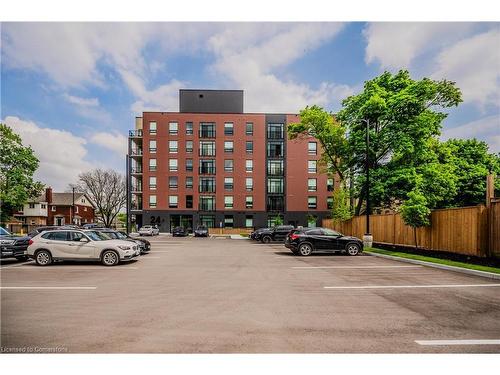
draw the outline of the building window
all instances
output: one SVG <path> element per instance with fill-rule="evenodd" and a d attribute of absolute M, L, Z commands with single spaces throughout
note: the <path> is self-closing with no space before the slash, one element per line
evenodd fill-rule
<path fill-rule="evenodd" d="M 232 153 L 234 149 L 233 141 L 225 141 L 224 144 L 224 152 L 228 153 Z"/>
<path fill-rule="evenodd" d="M 316 155 L 317 153 L 317 142 L 309 142 L 308 145 L 308 154 L 312 155 Z"/>
<path fill-rule="evenodd" d="M 178 177 L 176 176 L 169 176 L 169 188 L 172 189 L 177 189 L 178 187 Z"/>
<path fill-rule="evenodd" d="M 46 209 L 47 208 L 46 204 L 41 204 L 41 209 Z"/>
<path fill-rule="evenodd" d="M 216 148 L 215 141 L 200 141 L 200 145 L 199 154 L 201 156 L 214 156 L 216 155 L 215 150 L 216 152 Z"/>
<path fill-rule="evenodd" d="M 215 174 L 216 170 L 215 164 L 215 160 L 211 159 L 207 159 L 209 160 L 200 160 L 199 173 L 202 174 Z"/>
<path fill-rule="evenodd" d="M 185 185 L 186 189 L 192 189 L 193 187 L 193 177 L 189 176 L 187 178 L 186 176 Z"/>
<path fill-rule="evenodd" d="M 149 189 L 152 190 L 156 190 L 157 186 L 157 180 L 155 176 L 150 176 L 149 179 Z"/>
<path fill-rule="evenodd" d="M 246 161 L 246 172 L 252 172 L 253 170 L 253 160 L 249 159 L 247 160 Z"/>
<path fill-rule="evenodd" d="M 170 140 L 172 141 L 169 141 L 169 152 L 172 153 L 177 153 L 178 151 L 178 141 L 174 140 Z"/>
<path fill-rule="evenodd" d="M 51 206 L 51 211 L 54 212 L 56 211 L 56 206 Z"/>
<path fill-rule="evenodd" d="M 246 125 L 246 135 L 250 135 L 249 136 L 253 135 L 253 123 L 251 122 L 247 122 Z"/>
<path fill-rule="evenodd" d="M 268 160 L 267 167 L 267 171 L 268 175 L 275 176 L 282 176 L 283 174 L 283 164 L 284 166 L 283 160 Z"/>
<path fill-rule="evenodd" d="M 169 134 L 178 134 L 178 123 L 176 122 L 170 122 L 169 125 Z"/>
<path fill-rule="evenodd" d="M 333 197 L 327 197 L 327 209 L 333 209 L 333 204 L 334 202 Z"/>
<path fill-rule="evenodd" d="M 193 141 L 186 141 L 186 153 L 192 153 L 193 151 Z"/>
<path fill-rule="evenodd" d="M 233 178 L 231 177 L 225 177 L 224 180 L 224 189 L 227 190 L 233 190 Z"/>
<path fill-rule="evenodd" d="M 153 159 L 149 159 L 149 171 L 156 171 L 157 169 L 157 161 L 154 157 Z"/>
<path fill-rule="evenodd" d="M 267 135 L 268 139 L 283 139 L 283 124 L 281 123 L 269 123 L 267 126 Z"/>
<path fill-rule="evenodd" d="M 309 160 L 308 163 L 308 173 L 316 173 L 317 171 L 317 161 L 315 160 Z"/>
<path fill-rule="evenodd" d="M 334 189 L 334 179 L 332 178 L 328 178 L 327 181 L 327 191 L 333 191 Z"/>
<path fill-rule="evenodd" d="M 189 171 L 193 171 L 193 159 L 186 159 L 186 171 L 191 172 Z"/>
<path fill-rule="evenodd" d="M 253 196 L 246 196 L 245 205 L 245 206 L 248 210 L 249 207 L 249 209 L 253 208 Z"/>
<path fill-rule="evenodd" d="M 267 192 L 270 193 L 277 193 L 282 194 L 284 190 L 284 182 L 282 178 L 268 178 L 267 182 Z"/>
<path fill-rule="evenodd" d="M 282 211 L 284 208 L 284 197 L 282 196 L 268 196 L 267 201 L 267 210 L 270 211 Z"/>
<path fill-rule="evenodd" d="M 252 191 L 253 189 L 253 178 L 249 177 L 251 178 L 246 178 L 246 190 L 248 191 Z"/>
<path fill-rule="evenodd" d="M 233 215 L 225 215 L 224 218 L 224 227 L 229 228 L 233 228 L 234 218 L 233 220 Z"/>
<path fill-rule="evenodd" d="M 156 197 L 156 195 L 150 195 L 149 198 L 149 207 L 151 208 L 155 208 L 157 204 Z"/>
<path fill-rule="evenodd" d="M 311 197 L 308 197 L 308 208 L 311 209 L 316 209 L 317 207 L 317 197 L 313 196 L 309 196 Z"/>
<path fill-rule="evenodd" d="M 282 158 L 283 156 L 283 142 L 270 141 L 267 145 L 267 155 L 268 157 L 277 158 Z"/>
<path fill-rule="evenodd" d="M 30 209 L 34 209 L 35 208 L 35 204 L 33 203 L 29 203 L 29 207 Z"/>
<path fill-rule="evenodd" d="M 191 122 L 186 122 L 185 127 L 186 125 L 186 135 L 193 135 L 193 123 Z"/>
<path fill-rule="evenodd" d="M 225 196 L 224 199 L 224 207 L 227 208 L 233 208 L 233 196 Z"/>
<path fill-rule="evenodd" d="M 150 140 L 149 143 L 149 152 L 154 153 L 156 153 L 157 149 L 157 145 L 156 140 Z"/>
<path fill-rule="evenodd" d="M 234 128 L 233 123 L 225 123 L 224 126 L 224 135 L 227 135 L 232 136 L 234 133 Z"/>
<path fill-rule="evenodd" d="M 215 210 L 216 206 L 215 201 L 215 197 L 213 196 L 199 196 L 199 210 L 206 211 L 211 211 Z"/>
<path fill-rule="evenodd" d="M 228 159 L 224 160 L 224 170 L 227 172 L 233 172 L 234 168 L 234 161 L 231 159 Z"/>
<path fill-rule="evenodd" d="M 87 212 L 87 207 L 84 207 L 84 212 Z"/>
<path fill-rule="evenodd" d="M 199 180 L 199 192 L 204 193 L 211 192 L 215 192 L 216 186 L 216 182 L 214 177 L 200 177 Z"/>
<path fill-rule="evenodd" d="M 248 154 L 252 154 L 253 152 L 253 141 L 247 141 L 246 144 L 246 153 Z"/>
<path fill-rule="evenodd" d="M 149 134 L 154 135 L 157 133 L 157 123 L 155 122 L 150 122 L 149 125 Z"/>
<path fill-rule="evenodd" d="M 308 191 L 316 191 L 317 189 L 317 179 L 315 178 L 309 178 L 308 181 Z"/>
<path fill-rule="evenodd" d="M 202 138 L 215 138 L 216 136 L 216 132 L 215 123 L 200 122 L 199 137 Z"/>
<path fill-rule="evenodd" d="M 178 206 L 178 196 L 176 195 L 170 195 L 169 198 L 169 208 L 177 208 Z"/>
<path fill-rule="evenodd" d="M 178 169 L 178 159 L 169 159 L 169 171 L 177 171 Z"/>
<path fill-rule="evenodd" d="M 208 228 L 214 228 L 215 226 L 215 215 L 200 215 L 200 224 L 205 226 Z"/>
<path fill-rule="evenodd" d="M 79 211 L 79 210 L 78 206 L 75 206 L 75 213 L 78 213 Z"/>
<path fill-rule="evenodd" d="M 246 228 L 250 228 L 253 227 L 253 216 L 251 216 L 247 215 L 245 218 L 245 226 Z"/>
<path fill-rule="evenodd" d="M 193 196 L 191 195 L 186 195 L 186 208 L 193 208 Z"/>

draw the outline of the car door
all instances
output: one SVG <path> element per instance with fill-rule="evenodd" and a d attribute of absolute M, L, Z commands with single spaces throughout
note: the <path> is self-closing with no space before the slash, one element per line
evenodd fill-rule
<path fill-rule="evenodd" d="M 95 257 L 95 247 L 94 243 L 87 238 L 83 233 L 79 232 L 71 232 L 71 241 L 70 243 L 72 258 L 79 259 L 91 259 Z M 81 240 L 84 239 L 84 241 Z"/>
<path fill-rule="evenodd" d="M 328 228 L 324 228 L 322 229 L 323 237 L 323 245 L 325 250 L 332 251 L 336 251 L 340 249 L 339 243 L 340 233 Z"/>
<path fill-rule="evenodd" d="M 287 234 L 289 233 L 290 229 L 287 228 L 289 227 L 277 227 L 274 235 L 274 239 L 275 241 L 284 242 Z"/>
<path fill-rule="evenodd" d="M 54 258 L 71 258 L 71 250 L 69 238 L 69 231 L 52 231 L 47 237 L 47 244 L 49 249 L 51 253 Z"/>
<path fill-rule="evenodd" d="M 319 229 L 312 229 L 305 232 L 306 236 L 305 240 L 306 240 L 311 243 L 316 250 L 321 250 L 321 251 L 325 249 L 325 246 L 323 232 Z"/>

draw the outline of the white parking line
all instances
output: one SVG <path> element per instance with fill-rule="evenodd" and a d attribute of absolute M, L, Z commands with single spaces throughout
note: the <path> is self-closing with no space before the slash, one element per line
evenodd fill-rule
<path fill-rule="evenodd" d="M 148 256 L 144 258 L 141 259 L 159 259 L 163 257 Z"/>
<path fill-rule="evenodd" d="M 500 345 L 500 339 L 470 339 L 468 340 L 414 340 L 417 344 L 425 346 L 456 345 Z"/>
<path fill-rule="evenodd" d="M 94 286 L 74 287 L 60 287 L 54 286 L 40 287 L 30 286 L 24 287 L 20 286 L 16 287 L 7 287 L 1 286 L 0 289 L 5 290 L 94 290 L 98 288 Z"/>
<path fill-rule="evenodd" d="M 290 267 L 293 269 L 376 269 L 383 268 L 381 269 L 390 268 L 421 268 L 424 266 L 379 266 L 373 265 L 375 266 L 366 265 L 368 266 L 304 266 Z"/>
<path fill-rule="evenodd" d="M 441 285 L 382 285 L 376 286 L 378 285 L 360 286 L 324 286 L 323 289 L 387 289 L 410 288 L 456 288 L 479 287 L 496 287 L 500 286 L 500 284 L 445 284 Z"/>
<path fill-rule="evenodd" d="M 139 268 L 137 267 L 77 267 L 65 266 L 47 267 L 43 267 L 28 266 L 24 267 L 9 268 L 7 269 L 16 270 L 107 270 L 126 270 L 130 269 L 134 270 Z"/>

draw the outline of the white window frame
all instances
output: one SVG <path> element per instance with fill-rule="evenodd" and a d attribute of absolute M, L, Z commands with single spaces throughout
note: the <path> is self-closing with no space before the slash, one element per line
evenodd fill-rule
<path fill-rule="evenodd" d="M 178 134 L 179 129 L 178 124 L 178 122 L 172 121 L 173 122 L 169 122 L 169 134 Z"/>
<path fill-rule="evenodd" d="M 178 153 L 178 141 L 176 140 L 169 140 L 169 153 Z"/>
<path fill-rule="evenodd" d="M 178 159 L 169 159 L 169 171 L 178 171 Z"/>
<path fill-rule="evenodd" d="M 245 168 L 246 172 L 253 172 L 253 159 L 247 159 L 246 161 Z"/>
<path fill-rule="evenodd" d="M 149 207 L 151 208 L 155 208 L 157 205 L 157 196 L 155 195 L 150 195 L 149 198 Z"/>
<path fill-rule="evenodd" d="M 169 195 L 169 208 L 178 208 L 179 204 L 179 202 L 178 195 Z"/>
<path fill-rule="evenodd" d="M 231 209 L 234 208 L 234 197 L 232 196 L 224 196 L 224 207 L 227 208 Z"/>

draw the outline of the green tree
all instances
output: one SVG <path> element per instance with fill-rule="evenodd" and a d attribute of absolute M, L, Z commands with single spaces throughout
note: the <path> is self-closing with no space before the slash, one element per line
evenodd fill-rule
<path fill-rule="evenodd" d="M 451 162 L 454 166 L 454 173 L 456 177 L 456 194 L 450 196 L 442 202 L 442 207 L 459 207 L 476 205 L 481 203 L 485 204 L 486 178 L 489 173 L 493 173 L 500 177 L 500 156 L 489 152 L 487 143 L 476 139 L 451 139 L 445 142 L 443 146 L 448 148 L 451 158 Z M 497 179 L 497 189 L 500 189 L 500 180 Z"/>
<path fill-rule="evenodd" d="M 23 205 L 26 201 L 39 195 L 43 188 L 43 184 L 34 180 L 33 175 L 38 167 L 39 161 L 31 148 L 23 146 L 20 136 L 14 133 L 11 128 L 4 124 L 0 124 L 0 220 L 2 224 L 6 222 L 16 209 Z"/>
<path fill-rule="evenodd" d="M 437 142 L 442 126 L 442 122 L 447 116 L 446 109 L 458 105 L 462 100 L 460 91 L 453 82 L 445 80 L 437 81 L 426 78 L 419 80 L 413 80 L 408 71 L 402 70 L 395 74 L 387 72 L 365 83 L 363 93 L 346 98 L 342 103 L 342 109 L 336 116 L 348 133 L 348 148 L 350 155 L 349 165 L 353 167 L 356 173 L 354 181 L 355 193 L 359 199 L 355 214 L 360 214 L 365 198 L 364 174 L 366 155 L 366 122 L 369 122 L 369 135 L 370 139 L 369 164 L 372 176 L 370 187 L 372 206 L 386 207 L 405 200 L 407 192 L 415 189 L 419 179 L 432 179 L 427 182 L 441 195 L 430 198 L 430 204 L 437 204 L 442 198 L 441 188 L 449 186 L 452 191 L 456 187 L 449 179 L 453 175 L 442 171 L 441 160 L 447 156 Z M 421 161 L 433 162 L 429 165 L 420 166 Z"/>
<path fill-rule="evenodd" d="M 345 188 L 341 187 L 334 190 L 332 194 L 333 202 L 333 206 L 331 212 L 331 217 L 335 222 L 339 222 L 349 220 L 352 216 L 352 209 L 350 205 L 349 196 L 349 192 Z"/>
<path fill-rule="evenodd" d="M 405 224 L 411 226 L 414 232 L 415 247 L 418 251 L 417 232 L 417 228 L 431 225 L 430 224 L 430 214 L 431 212 L 428 206 L 428 202 L 425 196 L 419 191 L 415 190 L 408 193 L 408 198 L 401 207 L 401 215 Z"/>

